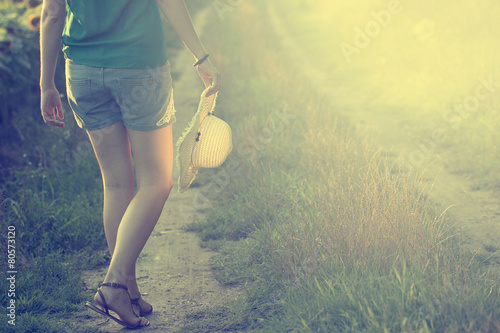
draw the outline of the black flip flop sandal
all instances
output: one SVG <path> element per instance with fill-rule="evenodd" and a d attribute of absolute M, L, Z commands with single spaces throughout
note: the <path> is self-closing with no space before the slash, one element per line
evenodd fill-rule
<path fill-rule="evenodd" d="M 142 326 L 140 325 L 142 321 L 140 317 L 136 316 L 138 319 L 135 325 L 131 325 L 125 322 L 110 314 L 105 298 L 101 291 L 101 286 L 106 286 L 114 288 L 119 288 L 124 289 L 128 292 L 127 287 L 120 284 L 114 283 L 102 283 L 97 290 L 102 301 L 105 311 L 100 308 L 94 304 L 90 302 L 86 302 L 85 306 L 92 310 L 109 318 L 113 320 L 119 324 L 128 328 L 133 329 L 141 328 L 149 325 L 149 321 L 147 321 L 147 324 Z"/>

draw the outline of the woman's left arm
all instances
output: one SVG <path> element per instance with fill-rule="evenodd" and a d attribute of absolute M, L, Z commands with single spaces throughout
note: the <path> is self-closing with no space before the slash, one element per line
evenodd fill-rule
<path fill-rule="evenodd" d="M 159 8 L 177 33 L 186 46 L 192 53 L 196 60 L 198 60 L 206 55 L 206 52 L 198 37 L 185 4 L 184 0 L 156 0 Z M 198 72 L 204 83 L 206 88 L 211 87 L 205 95 L 208 96 L 216 93 L 219 89 L 221 74 L 208 58 L 203 63 L 197 66 Z M 210 84 L 210 78 L 212 78 L 212 84 Z"/>
<path fill-rule="evenodd" d="M 44 0 L 42 8 L 40 38 L 40 57 L 41 71 L 40 78 L 41 100 L 41 111 L 44 121 L 49 124 L 60 127 L 64 127 L 64 123 L 56 119 L 55 112 L 56 108 L 59 119 L 64 119 L 60 96 L 55 86 L 54 78 L 58 54 L 60 50 L 60 45 L 62 33 L 64 26 L 66 13 L 65 0 Z"/>

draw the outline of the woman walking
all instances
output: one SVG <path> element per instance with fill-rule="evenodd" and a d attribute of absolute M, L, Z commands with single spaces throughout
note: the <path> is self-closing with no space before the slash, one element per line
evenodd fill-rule
<path fill-rule="evenodd" d="M 194 57 L 198 72 L 208 90 L 207 96 L 215 93 L 219 90 L 220 74 L 211 62 L 195 31 L 183 0 L 43 0 L 41 26 L 41 110 L 44 121 L 50 125 L 64 127 L 62 110 L 60 96 L 54 84 L 54 75 L 61 39 L 66 60 L 66 84 L 68 99 L 78 125 L 87 132 L 97 158 L 103 178 L 104 194 L 103 220 L 107 244 L 112 257 L 105 280 L 94 296 L 94 303 L 88 302 L 87 306 L 127 327 L 136 328 L 150 325 L 143 316 L 152 312 L 152 306 L 141 297 L 135 274 L 136 261 L 156 224 L 173 185 L 172 174 L 173 148 L 171 125 L 175 122 L 172 85 L 160 12 L 162 12 Z M 134 196 L 134 172 L 138 190 Z"/>

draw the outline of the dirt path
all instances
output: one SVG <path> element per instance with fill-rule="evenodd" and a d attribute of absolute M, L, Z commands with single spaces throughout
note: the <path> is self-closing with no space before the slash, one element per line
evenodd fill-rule
<path fill-rule="evenodd" d="M 179 169 L 174 165 L 174 188 L 166 204 L 159 221 L 138 260 L 138 283 L 144 298 L 154 306 L 154 313 L 147 317 L 151 324 L 150 327 L 140 330 L 146 332 L 174 332 L 181 328 L 186 315 L 204 308 L 224 304 L 236 298 L 242 291 L 240 287 L 223 287 L 214 278 L 209 265 L 209 258 L 216 253 L 202 249 L 198 246 L 199 240 L 196 234 L 182 231 L 182 227 L 191 222 L 195 216 L 201 218 L 201 212 L 192 210 L 195 191 L 191 189 L 181 194 L 177 192 L 177 180 Z M 192 65 L 193 59 L 189 52 L 182 50 L 176 58 L 170 60 L 173 72 L 179 72 L 180 76 L 174 80 L 174 93 L 177 122 L 173 126 L 174 145 L 196 111 L 200 95 L 204 88 L 201 80 Z M 79 316 L 75 324 L 88 325 L 98 325 L 104 332 L 117 332 L 125 329 L 116 323 L 90 311 L 86 311 Z M 107 267 L 83 272 L 84 288 L 94 291 L 105 277 Z M 213 14 L 209 7 L 192 18 L 201 36 L 207 15 Z"/>
<path fill-rule="evenodd" d="M 386 106 L 367 101 L 354 93 L 351 86 L 338 81 L 330 71 L 325 71 L 320 65 L 309 60 L 305 51 L 315 52 L 307 46 L 303 45 L 291 34 L 278 14 L 278 9 L 269 4 L 269 19 L 276 35 L 284 49 L 283 54 L 291 56 L 296 64 L 296 69 L 304 73 L 307 83 L 328 97 L 333 109 L 338 113 L 341 118 L 349 119 L 354 124 L 360 124 L 371 132 L 376 134 L 375 140 L 385 153 L 391 156 L 405 156 L 419 148 L 415 143 L 422 138 L 412 134 L 412 125 L 404 113 L 399 110 L 390 110 Z M 466 242 L 472 251 L 479 253 L 485 258 L 492 255 L 490 263 L 500 277 L 500 254 L 493 254 L 500 248 L 500 204 L 499 193 L 486 189 L 473 190 L 473 182 L 462 175 L 453 174 L 448 171 L 442 156 L 433 151 L 427 155 L 422 169 L 427 188 L 432 188 L 429 194 L 430 198 L 442 211 L 450 206 L 447 215 L 450 220 L 464 230 L 467 236 Z"/>

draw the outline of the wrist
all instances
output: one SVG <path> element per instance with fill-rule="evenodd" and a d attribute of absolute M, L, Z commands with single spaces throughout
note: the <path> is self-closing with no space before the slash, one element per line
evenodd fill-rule
<path fill-rule="evenodd" d="M 208 52 L 203 48 L 199 50 L 198 50 L 195 52 L 193 52 L 193 55 L 196 60 L 197 61 L 205 56 Z"/>
<path fill-rule="evenodd" d="M 207 53 L 202 57 L 200 58 L 192 65 L 196 67 L 197 66 L 201 64 L 206 61 L 209 56 L 209 54 Z"/>
<path fill-rule="evenodd" d="M 44 90 L 51 89 L 55 89 L 55 84 L 54 80 L 46 79 L 48 80 L 40 80 L 40 89 Z"/>

